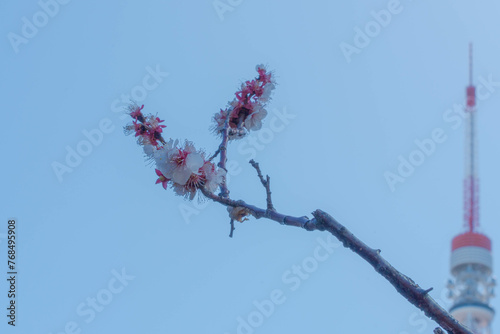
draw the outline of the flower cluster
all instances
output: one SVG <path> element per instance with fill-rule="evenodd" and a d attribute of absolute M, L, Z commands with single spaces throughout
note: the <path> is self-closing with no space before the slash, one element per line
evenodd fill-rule
<path fill-rule="evenodd" d="M 143 145 L 150 144 L 158 148 L 159 142 L 163 144 L 165 143 L 161 135 L 163 131 L 162 129 L 166 127 L 165 125 L 159 125 L 164 121 L 152 115 L 145 116 L 142 112 L 144 105 L 140 106 L 134 103 L 128 106 L 128 113 L 133 119 L 133 123 L 126 126 L 125 129 L 125 133 L 128 134 L 135 132 L 135 136 L 138 137 L 138 144 Z"/>
<path fill-rule="evenodd" d="M 179 141 L 171 140 L 161 147 L 156 147 L 152 145 L 144 145 L 144 151 L 147 156 L 155 161 L 156 165 L 156 173 L 158 176 L 157 184 L 161 183 L 165 189 L 169 183 L 176 194 L 193 200 L 198 190 L 203 187 L 210 192 L 215 192 L 225 178 L 225 170 L 217 167 L 211 162 L 205 159 L 205 152 L 197 151 L 192 143 L 187 140 L 183 145 L 179 145 Z"/>
<path fill-rule="evenodd" d="M 229 139 L 238 139 L 243 137 L 251 130 L 259 130 L 262 126 L 262 121 L 267 114 L 267 110 L 263 108 L 269 100 L 272 92 L 275 87 L 275 84 L 272 77 L 272 73 L 266 71 L 264 65 L 258 65 L 256 69 L 259 75 L 256 79 L 243 83 L 240 90 L 236 92 L 236 96 L 234 100 L 230 102 L 228 108 L 215 114 L 213 119 L 215 124 L 213 128 L 215 133 L 220 134 L 224 129 L 226 118 L 229 128 Z"/>
<path fill-rule="evenodd" d="M 171 139 L 167 142 L 162 135 L 163 129 L 167 126 L 160 124 L 164 121 L 155 116 L 142 114 L 144 106 L 133 103 L 128 106 L 127 111 L 133 121 L 124 128 L 126 134 L 134 133 L 139 145 L 143 146 L 144 152 L 148 159 L 155 164 L 155 172 L 158 178 L 155 184 L 161 184 L 165 190 L 170 186 L 176 194 L 192 200 L 201 188 L 213 194 L 220 186 L 222 196 L 227 196 L 228 191 L 225 186 L 226 172 L 225 168 L 227 141 L 225 137 L 215 155 L 207 159 L 204 152 L 197 150 L 191 142 L 187 141 L 181 144 Z M 215 125 L 213 130 L 218 134 L 224 133 L 227 125 L 228 139 L 243 138 L 250 130 L 259 130 L 262 126 L 262 121 L 267 114 L 265 104 L 269 101 L 271 94 L 275 87 L 274 76 L 261 65 L 256 66 L 258 75 L 255 79 L 242 84 L 240 90 L 236 92 L 234 100 L 229 103 L 227 108 L 221 111 L 214 116 Z M 250 213 L 242 208 L 238 208 L 231 211 L 232 220 L 243 221 Z M 220 153 L 221 159 L 220 165 L 216 166 L 211 160 Z"/>
<path fill-rule="evenodd" d="M 144 152 L 148 159 L 154 162 L 156 167 L 155 172 L 158 177 L 156 184 L 161 183 L 165 190 L 169 184 L 176 194 L 192 200 L 200 188 L 203 187 L 210 192 L 215 192 L 220 185 L 224 182 L 226 173 L 224 169 L 219 168 L 205 158 L 204 152 L 196 150 L 192 142 L 186 141 L 181 145 L 178 140 L 175 141 L 171 139 L 167 142 L 161 137 L 162 129 L 166 126 L 158 124 L 164 121 L 150 115 L 144 116 L 142 112 L 143 106 L 138 106 L 133 104 L 128 107 L 129 115 L 134 119 L 133 123 L 125 127 L 125 132 L 129 134 L 135 132 L 136 137 L 139 137 L 138 142 L 143 147 Z"/>

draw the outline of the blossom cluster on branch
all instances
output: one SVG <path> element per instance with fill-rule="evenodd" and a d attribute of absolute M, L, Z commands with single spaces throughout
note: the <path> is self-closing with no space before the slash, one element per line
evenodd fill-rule
<path fill-rule="evenodd" d="M 216 113 L 213 118 L 214 123 L 213 130 L 216 134 L 221 134 L 224 130 L 226 118 L 228 118 L 229 129 L 228 134 L 230 140 L 242 138 L 251 130 L 259 130 L 262 126 L 262 121 L 267 115 L 267 111 L 264 107 L 270 99 L 271 94 L 275 87 L 275 82 L 272 73 L 267 71 L 263 65 L 258 65 L 256 69 L 259 75 L 255 80 L 247 81 L 241 85 L 240 90 L 235 93 L 235 99 L 229 103 L 227 108 Z"/>
<path fill-rule="evenodd" d="M 170 139 L 167 143 L 162 136 L 162 130 L 165 126 L 159 124 L 164 121 L 152 115 L 145 115 L 142 113 L 143 105 L 140 107 L 134 103 L 128 107 L 128 114 L 134 119 L 132 124 L 125 126 L 125 133 L 128 134 L 135 132 L 135 136 L 138 137 L 138 144 L 142 146 L 145 154 L 147 158 L 155 163 L 156 167 L 155 171 L 158 177 L 156 184 L 161 183 L 166 190 L 168 183 L 176 194 L 193 200 L 200 187 L 204 187 L 213 194 L 223 181 L 225 176 L 225 170 L 215 166 L 215 164 L 207 160 L 203 151 L 197 150 L 191 142 L 186 141 L 182 144 L 177 140 Z"/>
<path fill-rule="evenodd" d="M 161 135 L 161 134 L 166 126 L 164 125 L 159 125 L 164 121 L 152 115 L 143 115 L 142 110 L 145 106 L 143 105 L 139 107 L 137 104 L 133 103 L 128 106 L 128 114 L 134 119 L 132 124 L 127 125 L 124 130 L 126 134 L 131 134 L 129 133 L 135 132 L 135 136 L 138 137 L 138 144 L 142 145 L 149 144 L 158 147 L 159 143 L 166 144 Z"/>
<path fill-rule="evenodd" d="M 260 65 L 256 69 L 259 75 L 253 80 L 243 83 L 234 100 L 229 103 L 227 108 L 217 113 L 213 118 L 214 124 L 213 131 L 222 138 L 221 143 L 215 153 L 208 158 L 204 151 L 196 149 L 193 143 L 187 140 L 182 143 L 172 139 L 166 141 L 162 135 L 165 126 L 158 117 L 151 115 L 144 115 L 142 111 L 144 107 L 133 103 L 128 108 L 127 112 L 134 120 L 124 128 L 126 134 L 136 134 L 138 144 L 142 146 L 146 157 L 156 165 L 157 184 L 161 184 L 166 190 L 169 185 L 176 194 L 192 200 L 198 192 L 209 199 L 226 206 L 229 214 L 231 230 L 229 236 L 233 235 L 235 221 L 244 222 L 249 215 L 258 218 L 265 218 L 278 222 L 283 225 L 299 227 L 309 231 L 327 231 L 339 239 L 343 245 L 359 255 L 369 263 L 396 288 L 399 293 L 437 322 L 449 333 L 472 334 L 470 330 L 462 325 L 427 294 L 433 289 L 423 289 L 407 276 L 398 271 L 380 255 L 380 250 L 371 248 L 356 237 L 347 229 L 326 213 L 320 210 L 313 212 L 314 218 L 290 216 L 279 212 L 275 209 L 271 199 L 270 178 L 262 175 L 259 164 L 251 159 L 250 164 L 256 169 L 258 177 L 266 191 L 267 209 L 257 207 L 242 200 L 234 200 L 230 198 L 226 183 L 226 173 L 227 147 L 229 140 L 242 138 L 251 131 L 259 130 L 267 113 L 264 107 L 269 100 L 275 85 L 273 75 Z M 217 165 L 211 161 L 219 155 L 219 161 Z M 214 194 L 219 187 L 221 191 L 219 195 Z M 441 329 L 436 329 L 434 333 L 443 333 Z"/>
<path fill-rule="evenodd" d="M 215 156 L 207 159 L 205 152 L 196 149 L 191 141 L 186 141 L 182 144 L 177 140 L 171 139 L 167 142 L 162 136 L 163 130 L 166 126 L 162 124 L 163 120 L 150 114 L 146 115 L 143 112 L 144 105 L 140 106 L 133 102 L 127 107 L 127 112 L 134 121 L 123 128 L 126 134 L 136 133 L 134 137 L 138 137 L 137 143 L 142 146 L 145 154 L 149 160 L 153 161 L 156 167 L 155 171 L 158 177 L 156 183 L 161 184 L 166 190 L 169 184 L 176 194 L 192 200 L 197 194 L 201 187 L 213 194 L 225 182 L 226 172 L 223 164 L 216 165 L 211 161 Z M 268 114 L 264 107 L 269 100 L 271 93 L 275 86 L 272 76 L 262 65 L 258 65 L 256 69 L 258 73 L 258 77 L 250 81 L 246 81 L 236 93 L 236 97 L 225 110 L 222 110 L 214 116 L 215 125 L 214 130 L 218 135 L 225 131 L 225 126 L 229 126 L 228 133 L 228 139 L 241 138 L 251 130 L 257 130 L 261 128 L 263 118 Z M 217 154 L 226 149 L 219 147 Z"/>

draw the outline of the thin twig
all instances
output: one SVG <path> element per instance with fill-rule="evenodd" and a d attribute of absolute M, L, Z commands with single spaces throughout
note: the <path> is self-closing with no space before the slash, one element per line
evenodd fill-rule
<path fill-rule="evenodd" d="M 220 145 L 218 150 L 220 151 L 220 160 L 218 164 L 219 167 L 223 169 L 227 172 L 226 166 L 227 156 L 227 147 L 229 138 L 228 134 L 229 130 L 229 117 L 230 113 L 228 112 L 224 123 L 224 127 L 222 133 L 222 141 Z M 229 191 L 227 187 L 226 177 L 224 175 L 224 180 L 220 186 L 221 190 L 221 194 L 220 195 L 225 198 L 229 196 Z"/>
<path fill-rule="evenodd" d="M 266 195 L 267 209 L 270 210 L 275 211 L 275 209 L 272 202 L 270 186 L 270 178 L 267 174 L 265 180 L 263 176 L 260 169 L 259 163 L 255 162 L 253 159 L 248 162 L 256 169 L 259 178 L 263 186 L 265 187 L 266 191 Z"/>
<path fill-rule="evenodd" d="M 234 219 L 231 219 L 230 221 L 230 225 L 231 227 L 229 237 L 232 238 L 233 236 L 233 232 L 235 229 L 234 223 Z"/>
<path fill-rule="evenodd" d="M 340 241 L 345 247 L 350 249 L 364 259 L 373 266 L 375 270 L 390 282 L 402 296 L 425 313 L 429 317 L 435 321 L 449 333 L 458 334 L 472 334 L 474 333 L 462 325 L 437 303 L 428 293 L 431 290 L 422 288 L 411 279 L 397 270 L 386 260 L 380 254 L 380 250 L 371 248 L 355 236 L 346 228 L 325 212 L 318 210 L 313 212 L 314 218 L 287 216 L 276 211 L 266 210 L 247 203 L 241 200 L 236 201 L 226 197 L 217 196 L 201 187 L 202 193 L 207 197 L 221 204 L 231 207 L 243 207 L 248 209 L 255 218 L 267 218 L 279 222 L 280 224 L 292 226 L 301 227 L 309 231 L 317 230 L 322 231 L 328 231 Z"/>
<path fill-rule="evenodd" d="M 217 155 L 221 152 L 221 148 L 219 145 L 219 147 L 214 154 L 210 157 L 208 161 L 211 162 L 216 156 L 217 158 Z"/>
<path fill-rule="evenodd" d="M 222 141 L 217 150 L 213 156 L 210 160 L 214 159 L 220 152 L 220 160 L 218 166 L 223 169 L 227 172 L 226 164 L 227 158 L 227 147 L 229 139 L 229 123 L 230 111 L 227 111 L 226 117 L 224 123 L 224 127 L 222 131 Z M 224 175 L 223 181 L 220 186 L 221 191 L 219 195 L 222 198 L 229 198 L 229 190 L 227 186 L 227 175 Z M 231 227 L 229 237 L 232 238 L 234 229 L 235 229 L 234 225 L 234 221 L 235 220 L 231 219 L 230 224 Z"/>
<path fill-rule="evenodd" d="M 262 218 L 267 218 L 275 221 L 281 224 L 286 225 L 300 227 L 310 231 L 317 229 L 314 223 L 314 219 L 312 220 L 307 217 L 299 217 L 289 216 L 276 212 L 277 211 L 266 210 L 247 203 L 241 200 L 236 201 L 231 199 L 216 195 L 203 188 L 200 188 L 201 192 L 208 198 L 225 206 L 234 208 L 235 207 L 242 207 L 248 209 L 252 216 L 256 217 L 257 219 Z"/>

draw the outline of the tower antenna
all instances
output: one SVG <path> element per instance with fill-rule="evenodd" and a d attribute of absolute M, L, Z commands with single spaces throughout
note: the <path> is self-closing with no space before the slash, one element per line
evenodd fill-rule
<path fill-rule="evenodd" d="M 473 73 L 473 47 L 472 43 L 469 43 L 469 85 L 471 86 L 473 85 L 472 81 Z"/>
<path fill-rule="evenodd" d="M 473 73 L 472 54 L 472 42 L 469 45 L 469 85 L 466 89 L 466 97 L 467 101 L 465 111 L 468 116 L 466 121 L 465 138 L 465 164 L 464 187 L 464 222 L 470 232 L 474 232 L 479 227 L 479 198 L 478 194 L 479 180 L 477 174 L 477 154 L 476 127 L 476 109 L 475 88 L 472 77 Z"/>
<path fill-rule="evenodd" d="M 473 83 L 472 43 L 469 43 L 469 84 L 466 89 L 467 102 L 465 108 L 466 119 L 465 138 L 465 164 L 464 187 L 464 225 L 468 228 L 465 232 L 454 237 L 452 241 L 451 268 L 453 279 L 448 282 L 449 296 L 453 302 L 450 312 L 455 318 L 468 327 L 475 333 L 491 333 L 491 323 L 495 312 L 489 303 L 494 294 L 495 281 L 492 275 L 492 265 L 491 240 L 486 235 L 477 232 L 479 225 L 478 213 L 479 209 L 477 164 L 476 163 L 477 156 L 476 129 L 475 131 L 477 113 L 475 99 L 475 87 Z"/>

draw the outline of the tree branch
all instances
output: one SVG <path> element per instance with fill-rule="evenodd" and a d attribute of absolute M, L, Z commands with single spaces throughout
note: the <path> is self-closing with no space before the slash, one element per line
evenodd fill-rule
<path fill-rule="evenodd" d="M 201 192 L 208 198 L 225 206 L 230 207 L 242 207 L 248 209 L 252 215 L 258 219 L 263 218 L 267 218 L 275 221 L 281 224 L 286 225 L 300 227 L 311 231 L 316 229 L 314 226 L 314 222 L 307 217 L 299 217 L 289 216 L 273 211 L 266 210 L 247 203 L 241 200 L 236 201 L 226 197 L 219 196 L 209 192 L 204 188 L 200 188 Z"/>
<path fill-rule="evenodd" d="M 273 205 L 271 197 L 270 182 L 270 178 L 267 174 L 265 180 L 263 176 L 260 169 L 259 163 L 255 162 L 252 158 L 249 162 L 256 170 L 259 178 L 262 184 L 266 190 L 266 194 L 267 210 L 270 210 L 275 211 L 275 209 Z"/>
<path fill-rule="evenodd" d="M 355 236 L 345 227 L 324 211 L 317 210 L 312 213 L 314 218 L 289 216 L 276 211 L 272 203 L 269 176 L 264 179 L 258 164 L 254 160 L 250 162 L 257 172 L 259 178 L 266 191 L 267 209 L 263 209 L 240 200 L 232 200 L 230 197 L 225 175 L 220 186 L 221 191 L 218 196 L 205 189 L 204 183 L 198 183 L 187 190 L 186 186 L 171 182 L 178 186 L 184 186 L 183 190 L 195 194 L 198 188 L 208 198 L 230 208 L 231 226 L 230 237 L 232 237 L 234 229 L 234 220 L 244 221 L 248 215 L 253 215 L 256 219 L 265 218 L 276 221 L 283 225 L 300 227 L 308 231 L 327 231 L 340 240 L 345 247 L 350 249 L 372 265 L 374 269 L 394 286 L 398 292 L 414 305 L 423 311 L 430 318 L 434 320 L 445 330 L 449 333 L 460 334 L 473 334 L 470 330 L 463 326 L 430 297 L 429 293 L 432 289 L 423 289 L 410 278 L 398 271 L 380 255 L 380 250 L 371 248 Z M 232 129 L 229 123 L 231 110 L 226 110 L 227 114 L 224 123 L 223 129 L 219 131 L 222 137 L 222 141 L 214 155 L 208 160 L 210 161 L 220 154 L 220 159 L 218 166 L 226 171 L 227 151 L 229 137 L 242 137 L 248 132 L 244 127 L 244 122 L 250 113 L 247 104 L 252 105 L 250 99 L 253 95 L 260 97 L 265 93 L 261 91 L 258 96 L 253 87 L 252 81 L 237 94 L 239 112 L 236 124 L 231 123 Z M 136 130 L 136 136 L 141 135 L 139 144 L 150 143 L 157 148 L 157 140 L 165 146 L 166 142 L 161 135 L 163 125 L 159 125 L 162 121 L 157 118 L 153 127 L 148 124 L 141 112 L 142 108 L 134 105 L 130 110 L 130 114 L 135 120 L 132 125 L 126 127 L 127 132 Z M 266 75 L 264 69 L 258 67 L 259 79 L 264 75 L 263 83 L 271 83 L 270 74 Z M 442 328 L 436 328 L 433 333 L 443 333 Z M 162 183 L 170 180 L 160 174 Z M 200 176 L 196 173 L 191 175 Z M 139 127 L 137 121 L 141 123 Z"/>
<path fill-rule="evenodd" d="M 234 223 L 234 219 L 231 219 L 230 221 L 230 225 L 231 227 L 229 237 L 232 238 L 233 236 L 233 232 L 235 229 Z"/>
<path fill-rule="evenodd" d="M 210 162 L 221 152 L 221 148 L 219 145 L 219 147 L 216 151 L 208 160 Z"/>
<path fill-rule="evenodd" d="M 227 172 L 226 166 L 227 156 L 227 148 L 229 137 L 229 113 L 228 111 L 224 124 L 224 128 L 222 132 L 222 141 L 218 149 L 220 153 L 220 160 L 218 166 L 223 169 Z M 224 180 L 220 186 L 221 190 L 221 197 L 229 197 L 229 191 L 227 187 L 226 176 L 224 176 Z"/>
<path fill-rule="evenodd" d="M 455 319 L 434 300 L 428 294 L 431 289 L 423 289 L 410 278 L 398 271 L 386 260 L 380 254 L 380 250 L 376 249 L 372 249 L 355 236 L 345 227 L 324 211 L 318 210 L 313 212 L 314 218 L 288 216 L 275 211 L 262 209 L 241 200 L 236 201 L 229 198 L 215 195 L 201 188 L 202 193 L 208 198 L 225 206 L 233 207 L 242 207 L 248 209 L 256 219 L 265 218 L 276 221 L 284 225 L 300 227 L 310 231 L 316 230 L 329 232 L 339 240 L 345 247 L 350 249 L 368 262 L 376 271 L 390 282 L 402 296 L 425 313 L 429 317 L 435 321 L 449 333 L 458 334 L 474 334 L 468 329 L 462 325 Z"/>
<path fill-rule="evenodd" d="M 346 228 L 329 215 L 321 210 L 316 210 L 313 214 L 316 219 L 319 229 L 328 231 L 342 242 L 344 246 L 350 249 L 364 259 L 373 266 L 375 270 L 390 282 L 400 294 L 404 296 L 407 300 L 420 309 L 429 317 L 435 321 L 449 333 L 472 334 L 474 333 L 462 325 L 437 303 L 433 298 L 428 295 L 430 289 L 424 290 L 410 278 L 398 271 L 386 260 L 380 255 L 380 251 L 369 247 L 355 236 Z"/>

